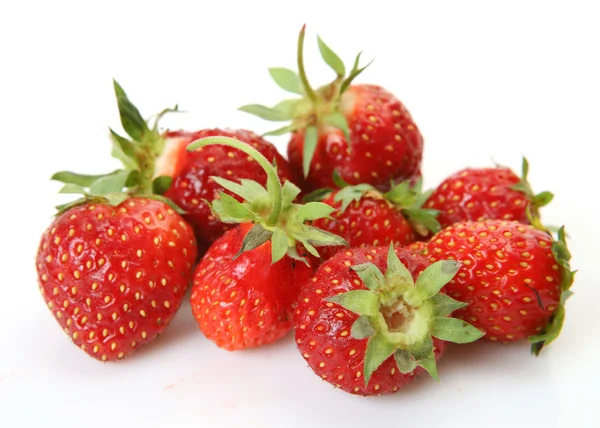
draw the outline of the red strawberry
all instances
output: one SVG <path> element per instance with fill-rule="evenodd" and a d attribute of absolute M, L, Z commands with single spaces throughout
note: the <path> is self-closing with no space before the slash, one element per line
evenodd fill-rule
<path fill-rule="evenodd" d="M 287 334 L 291 327 L 294 306 L 301 287 L 312 275 L 314 269 L 287 256 L 272 265 L 272 246 L 270 240 L 263 244 L 234 258 L 242 246 L 244 239 L 253 226 L 249 223 L 243 223 L 239 227 L 229 230 L 212 245 L 196 270 L 191 301 L 194 315 L 204 335 L 222 348 L 232 351 L 258 346 L 274 342 Z"/>
<path fill-rule="evenodd" d="M 250 131 L 240 130 L 207 129 L 195 132 L 174 131 L 163 134 L 166 142 L 163 154 L 156 164 L 155 176 L 168 176 L 173 179 L 173 183 L 165 195 L 186 211 L 185 218 L 192 226 L 198 240 L 209 244 L 233 226 L 221 222 L 211 214 L 210 209 L 204 201 L 213 201 L 222 190 L 241 201 L 241 199 L 215 182 L 211 177 L 216 176 L 232 179 L 251 179 L 263 185 L 266 183 L 266 175 L 262 168 L 250 157 L 238 150 L 230 147 L 216 146 L 205 147 L 193 152 L 186 151 L 186 147 L 195 140 L 211 136 L 224 136 L 237 139 L 252 146 L 269 160 L 277 164 L 278 173 L 282 180 L 298 182 L 285 159 L 280 155 L 272 144 Z"/>
<path fill-rule="evenodd" d="M 195 241 L 191 229 L 176 212 L 163 202 L 140 198 L 131 198 L 114 207 L 106 203 L 87 202 L 59 214 L 42 236 L 36 260 L 41 291 L 47 304 L 59 323 L 75 344 L 95 358 L 105 361 L 120 359 L 130 354 L 138 347 L 151 341 L 167 327 L 179 307 L 191 278 L 192 265 L 196 256 Z"/>
<path fill-rule="evenodd" d="M 390 246 L 357 248 L 342 251 L 320 266 L 315 275 L 302 291 L 294 320 L 298 348 L 313 371 L 323 379 L 348 392 L 360 395 L 376 395 L 396 392 L 425 369 L 437 379 L 436 358 L 442 353 L 445 341 L 464 343 L 478 339 L 483 334 L 467 323 L 447 316 L 465 305 L 437 292 L 457 273 L 458 265 L 450 260 L 430 265 L 426 259 L 407 250 Z"/>
<path fill-rule="evenodd" d="M 150 131 L 138 112 L 129 102 L 121 87 L 115 81 L 115 89 L 122 112 L 123 125 L 128 134 L 136 136 L 137 143 L 129 145 L 114 132 L 116 144 L 125 149 L 115 154 L 124 161 L 125 168 L 103 176 L 80 175 L 67 172 L 58 173 L 52 178 L 67 183 L 61 193 L 81 193 L 83 198 L 59 208 L 59 213 L 42 237 L 37 254 L 37 267 L 40 289 L 48 306 L 61 326 L 77 346 L 98 360 L 109 361 L 123 358 L 142 345 L 151 341 L 167 327 L 180 305 L 190 280 L 197 249 L 192 230 L 164 197 L 152 194 L 152 168 L 156 153 L 153 140 L 144 138 L 144 133 Z"/>
<path fill-rule="evenodd" d="M 471 304 L 456 312 L 456 317 L 467 320 L 486 332 L 486 339 L 494 341 L 509 342 L 529 338 L 533 345 L 533 352 L 538 353 L 544 345 L 554 340 L 560 331 L 564 315 L 564 301 L 571 293 L 569 289 L 574 278 L 569 266 L 569 254 L 564 239 L 564 231 L 560 231 L 558 241 L 554 241 L 549 233 L 512 221 L 489 220 L 482 222 L 470 222 L 458 223 L 441 231 L 432 238 L 426 249 L 431 260 L 450 259 L 461 262 L 458 275 L 444 288 L 449 295 Z"/>
<path fill-rule="evenodd" d="M 251 147 L 231 138 L 221 137 L 209 137 L 191 145 L 190 150 L 212 144 L 219 144 L 238 149 L 255 159 L 268 175 L 266 190 L 255 181 L 243 180 L 241 184 L 221 178 L 215 177 L 217 183 L 242 198 L 243 203 L 223 192 L 211 206 L 215 216 L 226 222 L 242 224 L 227 232 L 210 247 L 194 274 L 194 282 L 191 300 L 193 313 L 203 333 L 220 347 L 229 350 L 239 350 L 270 343 L 282 337 L 290 330 L 293 311 L 301 285 L 305 283 L 313 272 L 314 257 L 307 259 L 304 255 L 320 256 L 314 246 L 344 244 L 343 239 L 305 224 L 305 222 L 329 215 L 334 210 L 326 204 L 316 202 L 300 205 L 292 203 L 301 191 L 288 180 L 281 186 L 275 171 L 267 159 Z"/>
<path fill-rule="evenodd" d="M 330 218 L 326 218 L 315 221 L 314 225 L 344 238 L 351 247 L 388 245 L 392 242 L 401 245 L 406 245 L 416 240 L 418 235 L 426 235 L 430 232 L 436 232 L 441 228 L 435 219 L 438 211 L 421 209 L 420 206 L 424 199 L 419 193 L 420 189 L 411 189 L 407 181 L 393 187 L 388 193 L 383 193 L 366 184 L 352 186 L 339 182 L 341 190 L 334 191 L 322 201 L 338 210 Z M 338 251 L 340 247 L 330 247 L 323 250 L 321 254 L 324 259 L 329 258 Z"/>
<path fill-rule="evenodd" d="M 427 208 L 435 209 L 441 211 L 438 219 L 442 227 L 465 221 L 480 221 L 489 219 L 506 220 L 515 220 L 525 224 L 529 223 L 528 208 L 534 216 L 539 216 L 538 209 L 552 201 L 553 195 L 549 192 L 543 192 L 535 196 L 527 180 L 528 170 L 528 162 L 524 157 L 523 162 L 523 175 L 521 179 L 509 169 L 504 167 L 484 168 L 468 168 L 451 175 L 433 192 L 425 204 Z"/>
<path fill-rule="evenodd" d="M 270 68 L 270 73 L 277 84 L 285 90 L 302 96 L 302 98 L 284 101 L 273 108 L 256 105 L 243 106 L 242 110 L 268 120 L 279 121 L 291 121 L 290 125 L 272 132 L 276 135 L 293 132 L 288 149 L 289 162 L 298 172 L 303 170 L 309 190 L 333 186 L 332 173 L 336 170 L 344 180 L 352 184 L 368 183 L 378 188 L 387 189 L 391 182 L 399 182 L 419 174 L 423 148 L 423 139 L 409 113 L 399 100 L 386 90 L 377 85 L 350 85 L 354 78 L 367 67 L 359 68 L 359 54 L 347 78 L 346 68 L 338 56 L 319 38 L 319 47 L 322 57 L 337 75 L 333 82 L 316 90 L 312 89 L 307 79 L 303 63 L 303 49 L 305 30 L 304 26 L 300 33 L 298 47 L 298 60 L 299 74 L 284 68 Z"/>
<path fill-rule="evenodd" d="M 405 248 L 409 250 L 414 253 L 421 254 L 423 254 L 427 247 L 427 243 L 424 241 L 417 241 L 405 246 Z"/>

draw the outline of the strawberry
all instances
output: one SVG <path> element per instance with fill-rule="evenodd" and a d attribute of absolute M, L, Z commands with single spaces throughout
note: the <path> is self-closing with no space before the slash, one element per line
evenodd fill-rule
<path fill-rule="evenodd" d="M 272 108 L 259 105 L 245 105 L 241 110 L 271 121 L 292 121 L 289 125 L 266 134 L 277 135 L 293 132 L 288 148 L 288 157 L 293 168 L 303 172 L 309 190 L 333 186 L 332 174 L 335 169 L 344 180 L 352 184 L 367 183 L 384 190 L 389 188 L 391 182 L 396 183 L 420 174 L 420 169 L 423 147 L 423 139 L 410 114 L 399 100 L 379 85 L 351 85 L 352 81 L 367 67 L 359 68 L 360 53 L 356 58 L 353 67 L 346 78 L 346 68 L 338 56 L 318 37 L 319 49 L 324 60 L 336 74 L 335 80 L 329 84 L 315 90 L 309 84 L 303 64 L 303 50 L 305 31 L 304 26 L 299 34 L 298 49 L 298 74 L 286 68 L 273 68 L 269 70 L 274 80 L 282 89 L 297 94 L 302 97 L 284 101 Z"/>
<path fill-rule="evenodd" d="M 427 195 L 420 195 L 420 184 L 412 188 L 407 180 L 393 187 L 389 192 L 382 193 L 369 184 L 363 184 L 352 186 L 342 182 L 336 177 L 336 183 L 342 188 L 331 193 L 322 201 L 338 210 L 329 218 L 320 219 L 314 222 L 315 226 L 343 237 L 351 247 L 389 245 L 392 241 L 400 245 L 406 245 L 415 241 L 418 236 L 425 235 L 439 231 L 440 227 L 436 219 L 437 211 L 422 209 L 421 206 Z M 321 251 L 322 258 L 327 259 L 341 249 L 337 247 L 329 247 Z"/>
<path fill-rule="evenodd" d="M 268 344 L 277 340 L 287 334 L 291 327 L 291 321 L 300 288 L 314 272 L 315 258 L 320 256 L 315 246 L 344 244 L 344 239 L 304 223 L 332 214 L 333 208 L 320 202 L 313 202 L 302 205 L 293 203 L 300 191 L 290 180 L 281 185 L 275 170 L 266 158 L 249 145 L 227 137 L 209 137 L 192 144 L 190 150 L 214 144 L 221 144 L 230 148 L 237 148 L 257 161 L 267 174 L 266 189 L 255 181 L 245 179 L 238 183 L 217 177 L 213 178 L 219 185 L 242 198 L 243 203 L 223 192 L 210 206 L 216 218 L 229 223 L 241 223 L 238 227 L 229 230 L 211 246 L 195 270 L 191 301 L 193 313 L 202 332 L 219 347 L 232 351 Z"/>
<path fill-rule="evenodd" d="M 266 181 L 266 174 L 256 162 L 237 149 L 220 146 L 205 147 L 193 152 L 186 151 L 186 147 L 195 140 L 211 136 L 222 136 L 231 137 L 250 145 L 271 161 L 276 163 L 279 176 L 284 181 L 290 180 L 298 183 L 287 162 L 277 151 L 273 145 L 251 131 L 239 130 L 207 129 L 195 132 L 173 131 L 163 134 L 165 148 L 157 163 L 154 176 L 168 176 L 174 180 L 165 195 L 186 211 L 184 218 L 193 226 L 197 240 L 209 245 L 232 226 L 221 222 L 212 215 L 208 206 L 204 201 L 211 201 L 224 191 L 240 200 L 241 199 L 215 182 L 211 177 L 217 176 L 240 179 L 251 179 L 264 185 Z"/>
<path fill-rule="evenodd" d="M 60 212 L 42 236 L 36 259 L 40 290 L 51 312 L 74 343 L 91 356 L 103 361 L 111 361 L 123 358 L 158 336 L 169 324 L 181 303 L 190 280 L 197 249 L 192 229 L 175 210 L 171 202 L 152 192 L 153 187 L 165 185 L 152 182 L 152 165 L 155 160 L 155 140 L 143 137 L 148 128 L 136 109 L 132 107 L 119 85 L 115 81 L 115 90 L 123 113 L 121 118 L 125 131 L 136 136 L 137 144 L 129 146 L 115 133 L 115 144 L 128 150 L 116 153 L 124 162 L 125 169 L 102 176 L 81 175 L 68 172 L 57 173 L 53 178 L 66 183 L 61 193 L 79 193 L 84 197 L 58 208 Z"/>
<path fill-rule="evenodd" d="M 427 245 L 428 244 L 424 241 L 416 241 L 405 246 L 405 248 L 414 253 L 421 254 L 425 252 Z"/>
<path fill-rule="evenodd" d="M 425 204 L 426 207 L 440 211 L 438 220 L 443 227 L 456 223 L 466 221 L 480 221 L 489 219 L 506 220 L 515 220 L 525 224 L 530 223 L 528 209 L 533 216 L 539 216 L 539 208 L 548 204 L 554 196 L 545 190 L 535 196 L 527 180 L 529 165 L 527 160 L 523 157 L 522 179 L 508 168 L 503 167 L 485 168 L 467 168 L 448 177 L 431 195 Z"/>
<path fill-rule="evenodd" d="M 510 342 L 528 338 L 533 343 L 532 350 L 536 354 L 559 335 L 564 317 L 564 303 L 571 293 L 569 289 L 574 278 L 569 266 L 570 257 L 564 237 L 564 229 L 560 229 L 558 240 L 554 241 L 549 232 L 513 221 L 489 220 L 482 222 L 466 222 L 454 224 L 436 234 L 427 245 L 427 253 L 431 261 L 442 259 L 452 259 L 461 263 L 457 276 L 445 286 L 445 291 L 451 296 L 470 303 L 468 307 L 463 308 L 456 312 L 456 317 L 466 320 L 486 332 L 486 339 L 493 341 Z"/>
<path fill-rule="evenodd" d="M 437 379 L 436 359 L 444 349 L 444 341 L 466 343 L 478 339 L 483 334 L 466 322 L 447 317 L 455 310 L 466 305 L 438 292 L 457 273 L 458 263 L 451 261 L 443 261 L 430 265 L 424 257 L 391 245 L 388 247 L 370 247 L 350 249 L 340 252 L 321 265 L 301 293 L 294 320 L 297 347 L 309 365 L 318 376 L 347 392 L 360 395 L 376 395 L 396 392 L 424 370 Z"/>

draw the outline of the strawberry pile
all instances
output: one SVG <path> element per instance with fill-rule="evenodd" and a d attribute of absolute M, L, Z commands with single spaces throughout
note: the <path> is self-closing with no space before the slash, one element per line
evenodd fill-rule
<path fill-rule="evenodd" d="M 116 81 L 114 85 L 124 135 L 111 130 L 112 155 L 123 163 L 122 168 L 102 176 L 59 171 L 52 178 L 63 183 L 61 193 L 79 196 L 57 208 L 57 214 L 40 239 L 36 260 L 40 292 L 55 319 L 76 346 L 100 361 L 120 360 L 157 338 L 170 323 L 190 288 L 191 312 L 204 336 L 221 349 L 235 351 L 271 344 L 294 330 L 296 347 L 308 365 L 318 377 L 347 392 L 360 395 L 394 394 L 424 372 L 438 380 L 437 361 L 446 353 L 447 343 L 466 344 L 479 339 L 502 343 L 528 340 L 535 355 L 559 336 L 565 315 L 565 305 L 573 280 L 564 227 L 553 231 L 543 225 L 539 211 L 552 200 L 551 192 L 534 193 L 527 180 L 529 165 L 524 158 L 521 178 L 506 167 L 466 168 L 452 175 L 431 191 L 422 192 L 421 165 L 424 140 L 405 106 L 383 87 L 352 83 L 362 71 L 359 54 L 349 72 L 338 56 L 319 38 L 319 52 L 336 76 L 332 82 L 316 89 L 310 85 L 303 64 L 305 28 L 298 39 L 298 72 L 283 68 L 269 69 L 278 86 L 296 95 L 271 108 L 254 104 L 241 107 L 244 112 L 288 124 L 264 135 L 291 134 L 286 160 L 263 136 L 241 129 L 159 130 L 160 119 L 178 108 L 165 109 L 151 121 L 145 120 Z"/>

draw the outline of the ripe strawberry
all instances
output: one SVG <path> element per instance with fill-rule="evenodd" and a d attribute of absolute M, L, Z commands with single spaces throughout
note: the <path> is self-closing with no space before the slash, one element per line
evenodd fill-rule
<path fill-rule="evenodd" d="M 212 144 L 219 144 L 240 150 L 257 161 L 267 174 L 266 190 L 255 181 L 242 180 L 241 184 L 218 177 L 213 178 L 218 184 L 244 199 L 243 203 L 223 192 L 211 205 L 214 215 L 223 221 L 242 225 L 228 231 L 211 246 L 195 271 L 191 301 L 193 313 L 203 333 L 220 347 L 229 350 L 239 350 L 271 343 L 284 336 L 290 330 L 293 311 L 301 285 L 305 283 L 313 272 L 314 259 L 305 255 L 320 256 L 314 246 L 321 245 L 339 245 L 344 243 L 343 239 L 310 226 L 304 222 L 330 215 L 334 209 L 323 203 L 313 202 L 303 205 L 293 203 L 301 190 L 289 181 L 281 185 L 274 169 L 266 158 L 250 146 L 228 137 L 208 137 L 191 145 L 190 150 Z"/>
<path fill-rule="evenodd" d="M 302 284 L 306 283 L 313 272 L 313 268 L 288 256 L 276 263 L 272 264 L 272 246 L 269 240 L 251 251 L 247 251 L 234 258 L 252 227 L 251 223 L 242 223 L 241 225 L 228 231 L 213 244 L 195 271 L 193 289 L 191 298 L 193 313 L 203 333 L 220 347 L 232 351 L 258 346 L 274 342 L 287 334 L 292 324 L 293 309 Z M 242 270 L 239 266 L 247 266 L 247 270 Z"/>
<path fill-rule="evenodd" d="M 555 242 L 548 232 L 514 221 L 488 220 L 490 221 L 457 223 L 441 231 L 432 238 L 427 247 L 427 252 L 431 261 L 442 259 L 451 259 L 461 262 L 457 276 L 445 287 L 447 294 L 471 304 L 456 312 L 456 318 L 467 320 L 486 332 L 486 339 L 493 341 L 509 342 L 528 338 L 533 344 L 533 352 L 537 354 L 543 346 L 548 344 L 558 336 L 564 317 L 564 302 L 571 293 L 569 289 L 574 277 L 569 267 L 570 255 L 565 243 L 563 229 L 559 233 L 559 239 Z"/>
<path fill-rule="evenodd" d="M 534 195 L 527 180 L 529 166 L 527 160 L 523 157 L 523 165 L 522 178 L 520 178 L 508 168 L 503 167 L 485 168 L 467 168 L 448 177 L 431 195 L 425 204 L 427 208 L 440 210 L 438 219 L 442 227 L 465 221 L 480 221 L 489 219 L 506 220 L 515 220 L 525 224 L 530 223 L 528 209 L 533 216 L 539 217 L 539 208 L 548 204 L 554 196 L 549 192 L 544 192 Z"/>
<path fill-rule="evenodd" d="M 466 322 L 447 317 L 455 310 L 466 305 L 437 292 L 456 274 L 458 264 L 450 260 L 429 265 L 425 257 L 391 246 L 356 248 L 340 252 L 321 266 L 302 291 L 294 319 L 297 346 L 308 364 L 318 376 L 347 392 L 360 395 L 376 395 L 396 392 L 424 370 L 437 379 L 436 359 L 444 349 L 444 341 L 466 343 L 478 339 L 483 334 Z"/>
<path fill-rule="evenodd" d="M 102 176 L 79 175 L 67 172 L 58 173 L 52 178 L 65 182 L 62 193 L 78 193 L 84 195 L 80 199 L 60 207 L 58 215 L 42 236 L 36 259 L 40 289 L 49 308 L 61 326 L 77 345 L 91 356 L 103 361 L 117 360 L 127 356 L 140 346 L 151 341 L 167 327 L 179 307 L 191 278 L 192 265 L 196 257 L 196 245 L 192 230 L 166 199 L 152 193 L 152 168 L 155 158 L 154 141 L 142 137 L 148 128 L 136 109 L 130 105 L 120 86 L 115 81 L 115 88 L 122 112 L 121 120 L 126 131 L 137 136 L 135 145 L 127 146 L 115 132 L 115 143 L 127 148 L 127 154 L 123 151 L 117 154 L 124 162 L 126 169 Z"/>
<path fill-rule="evenodd" d="M 165 195 L 186 211 L 184 217 L 192 226 L 198 240 L 210 244 L 232 226 L 221 222 L 212 215 L 208 206 L 204 201 L 210 201 L 216 198 L 220 192 L 224 191 L 240 200 L 241 199 L 215 182 L 211 177 L 216 176 L 239 179 L 250 179 L 256 181 L 262 185 L 266 184 L 266 175 L 263 170 L 256 162 L 239 150 L 230 147 L 216 146 L 205 147 L 193 152 L 186 151 L 186 147 L 195 140 L 211 136 L 224 136 L 234 138 L 252 146 L 269 160 L 277 164 L 278 173 L 283 181 L 299 182 L 292 172 L 286 160 L 280 155 L 272 144 L 250 131 L 240 130 L 207 129 L 195 132 L 173 131 L 164 134 L 165 148 L 157 163 L 155 176 L 169 176 L 174 180 Z"/>
<path fill-rule="evenodd" d="M 398 182 L 419 175 L 423 148 L 423 139 L 409 113 L 399 100 L 379 85 L 351 85 L 352 81 L 367 67 L 359 68 L 359 53 L 347 78 L 346 68 L 338 56 L 319 38 L 318 43 L 322 57 L 336 74 L 335 81 L 316 90 L 310 86 L 303 66 L 303 50 L 305 31 L 304 26 L 299 34 L 298 51 L 298 74 L 286 68 L 274 68 L 269 70 L 276 83 L 285 90 L 303 96 L 299 98 L 283 101 L 273 108 L 256 105 L 243 106 L 241 110 L 271 121 L 291 121 L 291 124 L 270 133 L 274 136 L 293 132 L 288 148 L 289 163 L 298 171 L 303 171 L 309 190 L 333 186 L 332 174 L 335 169 L 344 180 L 352 184 L 367 183 L 382 189 L 388 189 L 391 182 Z"/>
<path fill-rule="evenodd" d="M 350 186 L 335 179 L 342 189 L 331 193 L 322 201 L 338 210 L 329 218 L 324 218 L 314 222 L 315 226 L 343 237 L 351 247 L 388 245 L 392 242 L 401 245 L 406 245 L 416 240 L 418 236 L 425 235 L 439 231 L 440 227 L 435 218 L 437 211 L 433 210 L 425 210 L 420 207 L 427 195 L 420 195 L 420 185 L 411 189 L 408 180 L 395 186 L 388 193 L 383 193 L 368 184 Z M 325 259 L 329 258 L 342 248 L 330 247 L 321 251 L 321 256 Z"/>
<path fill-rule="evenodd" d="M 424 241 L 417 241 L 404 246 L 406 247 L 405 248 L 414 253 L 420 254 L 424 253 L 427 247 L 427 243 Z"/>
<path fill-rule="evenodd" d="M 59 323 L 75 344 L 93 357 L 105 361 L 120 359 L 130 354 L 138 347 L 151 341 L 167 327 L 180 305 L 191 277 L 192 265 L 197 254 L 192 230 L 173 209 L 163 202 L 142 198 L 130 198 L 116 206 L 100 202 L 87 202 L 59 214 L 42 236 L 36 259 L 40 289 L 47 304 Z"/>

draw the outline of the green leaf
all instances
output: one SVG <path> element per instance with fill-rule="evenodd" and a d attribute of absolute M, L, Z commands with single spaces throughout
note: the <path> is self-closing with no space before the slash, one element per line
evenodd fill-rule
<path fill-rule="evenodd" d="M 168 176 L 159 176 L 154 179 L 152 183 L 153 189 L 153 193 L 161 195 L 165 193 L 169 189 L 171 185 L 173 180 L 172 177 Z"/>
<path fill-rule="evenodd" d="M 263 136 L 278 136 L 286 134 L 291 132 L 295 132 L 298 128 L 299 126 L 296 124 L 292 124 L 270 131 L 264 133 Z"/>
<path fill-rule="evenodd" d="M 395 351 L 395 345 L 388 341 L 381 332 L 378 332 L 369 339 L 365 353 L 364 370 L 364 374 L 365 386 L 367 386 L 372 375 L 382 363 L 390 357 Z"/>
<path fill-rule="evenodd" d="M 107 200 L 107 201 L 109 205 L 114 206 L 116 207 L 126 200 L 129 199 L 130 196 L 124 193 L 109 193 L 102 196 Z"/>
<path fill-rule="evenodd" d="M 394 353 L 394 357 L 399 371 L 404 374 L 412 373 L 417 366 L 417 363 L 411 357 L 409 351 L 401 349 L 397 349 Z"/>
<path fill-rule="evenodd" d="M 298 94 L 304 94 L 299 77 L 296 72 L 286 68 L 270 68 L 269 71 L 270 75 L 278 86 L 286 91 Z"/>
<path fill-rule="evenodd" d="M 73 184 L 84 187 L 89 187 L 94 181 L 106 175 L 87 175 L 74 173 L 66 171 L 62 171 L 54 174 L 51 178 L 51 180 L 59 181 L 60 182 Z M 120 170 L 116 170 L 109 174 L 109 175 L 119 171 Z"/>
<path fill-rule="evenodd" d="M 323 41 L 319 36 L 318 39 L 318 46 L 322 57 L 329 67 L 333 69 L 336 74 L 340 77 L 344 76 L 346 73 L 345 67 L 342 61 L 337 54 L 330 49 Z"/>
<path fill-rule="evenodd" d="M 421 367 L 426 370 L 433 379 L 439 382 L 439 377 L 435 357 L 433 352 L 427 357 L 417 361 L 417 365 Z"/>
<path fill-rule="evenodd" d="M 86 195 L 88 194 L 86 190 L 82 187 L 78 185 L 71 183 L 67 183 L 60 189 L 59 193 L 64 194 L 79 194 Z"/>
<path fill-rule="evenodd" d="M 139 168 L 138 162 L 136 158 L 135 151 L 135 145 L 129 140 L 123 137 L 118 134 L 113 130 L 109 128 L 111 136 L 112 144 L 112 149 L 111 156 L 116 159 L 122 162 L 122 163 L 126 169 L 134 170 Z"/>
<path fill-rule="evenodd" d="M 327 299 L 326 300 L 337 304 L 352 312 L 362 316 L 362 315 L 369 316 L 375 316 L 378 312 L 380 304 L 378 296 L 373 292 L 366 290 L 352 290 L 345 293 L 333 296 Z"/>
<path fill-rule="evenodd" d="M 461 344 L 474 342 L 483 336 L 484 333 L 465 321 L 453 318 L 441 317 L 437 316 L 434 320 L 432 334 L 436 338 L 447 341 Z"/>
<path fill-rule="evenodd" d="M 368 262 L 363 264 L 352 266 L 351 269 L 354 270 L 364 283 L 366 287 L 370 290 L 378 290 L 382 289 L 385 285 L 385 278 L 379 269 L 372 263 Z"/>
<path fill-rule="evenodd" d="M 392 187 L 388 192 L 384 194 L 384 197 L 395 205 L 401 208 L 407 208 L 411 206 L 414 202 L 415 197 L 417 193 L 411 189 L 409 181 L 404 181 Z"/>
<path fill-rule="evenodd" d="M 100 196 L 112 193 L 118 193 L 122 192 L 128 180 L 131 171 L 123 170 L 124 171 L 119 171 L 112 174 L 101 177 L 89 185 L 90 192 L 88 192 L 92 195 Z"/>
<path fill-rule="evenodd" d="M 305 225 L 302 229 L 299 234 L 294 234 L 294 237 L 299 236 L 295 239 L 299 239 L 302 238 L 314 245 L 319 246 L 349 246 L 345 239 L 337 235 L 312 226 Z"/>
<path fill-rule="evenodd" d="M 280 260 L 285 256 L 287 252 L 289 247 L 288 243 L 288 239 L 284 232 L 280 229 L 276 228 L 273 234 L 271 242 L 272 248 L 272 265 Z"/>
<path fill-rule="evenodd" d="M 534 355 L 538 355 L 544 346 L 547 346 L 557 338 L 561 332 L 565 317 L 565 309 L 563 305 L 560 305 L 555 312 L 545 329 L 544 333 L 529 337 L 529 341 L 532 345 L 531 350 Z"/>
<path fill-rule="evenodd" d="M 372 64 L 373 60 L 372 60 L 365 66 L 361 68 L 358 68 L 358 63 L 361 53 L 359 53 L 355 61 L 355 65 L 354 65 L 353 69 L 347 78 L 343 81 L 341 86 L 340 89 L 340 94 L 346 91 L 351 84 L 354 79 L 360 74 L 368 67 Z"/>
<path fill-rule="evenodd" d="M 80 198 L 74 201 L 56 206 L 57 213 L 54 215 L 58 215 L 66 211 L 71 208 L 84 204 L 88 202 L 88 199 L 84 197 L 85 198 Z"/>
<path fill-rule="evenodd" d="M 430 301 L 433 305 L 433 311 L 436 316 L 441 317 L 445 317 L 451 315 L 455 311 L 469 305 L 466 303 L 460 302 L 444 294 L 440 293 L 433 296 Z"/>
<path fill-rule="evenodd" d="M 343 179 L 337 170 L 338 169 L 334 169 L 332 175 L 332 180 L 337 187 L 341 189 L 351 186 L 350 184 Z"/>
<path fill-rule="evenodd" d="M 303 197 L 303 202 L 314 202 L 321 201 L 326 198 L 332 193 L 332 189 L 326 188 L 322 188 L 311 192 L 307 194 Z"/>
<path fill-rule="evenodd" d="M 340 202 L 341 204 L 339 211 L 339 213 L 344 213 L 351 203 L 360 201 L 367 191 L 376 191 L 371 185 L 367 184 L 360 184 L 358 185 L 345 187 L 338 191 L 334 197 L 334 202 Z"/>
<path fill-rule="evenodd" d="M 287 251 L 287 256 L 293 259 L 301 262 L 305 264 L 310 267 L 311 266 L 306 258 L 300 256 L 298 252 L 296 247 L 295 246 L 293 247 L 289 247 Z"/>
<path fill-rule="evenodd" d="M 141 115 L 139 111 L 130 101 L 121 86 L 117 82 L 116 80 L 113 80 L 115 92 L 117 100 L 120 118 L 123 128 L 130 137 L 136 141 L 140 141 L 144 138 L 145 134 L 150 132 L 146 122 Z"/>
<path fill-rule="evenodd" d="M 303 222 L 328 217 L 331 213 L 335 212 L 335 208 L 334 208 L 327 204 L 320 202 L 309 202 L 305 204 L 300 206 L 297 213 L 297 217 L 298 221 Z"/>
<path fill-rule="evenodd" d="M 529 163 L 526 157 L 523 156 L 522 161 L 522 181 L 525 181 L 525 183 L 528 179 L 529 167 Z"/>
<path fill-rule="evenodd" d="M 222 207 L 224 211 L 229 217 L 234 219 L 238 222 L 249 221 L 254 221 L 256 218 L 254 214 L 242 203 L 237 200 L 231 196 L 223 192 L 222 191 L 219 195 Z"/>
<path fill-rule="evenodd" d="M 427 336 L 423 342 L 417 346 L 413 347 L 410 351 L 411 356 L 415 360 L 417 365 L 422 367 L 429 373 L 431 377 L 438 381 L 439 381 L 435 357 L 433 350 L 433 344 L 431 336 Z"/>
<path fill-rule="evenodd" d="M 283 193 L 283 197 L 282 206 L 285 207 L 290 206 L 292 203 L 301 192 L 300 188 L 290 181 L 284 182 L 282 191 Z"/>
<path fill-rule="evenodd" d="M 153 194 L 149 195 L 144 195 L 144 198 L 150 199 L 162 202 L 164 203 L 181 215 L 184 215 L 188 213 L 180 207 L 171 200 L 161 195 Z"/>
<path fill-rule="evenodd" d="M 535 205 L 538 207 L 542 207 L 547 205 L 553 200 L 554 196 L 552 193 L 547 191 L 544 191 L 534 196 L 533 203 Z"/>
<path fill-rule="evenodd" d="M 252 184 L 250 179 L 243 181 L 242 184 L 238 183 L 216 176 L 211 176 L 211 178 L 215 180 L 215 182 L 225 189 L 239 196 L 251 204 L 255 203 L 257 201 L 268 199 L 268 193 L 259 183 L 253 182 L 257 185 Z"/>
<path fill-rule="evenodd" d="M 531 192 L 531 189 L 528 183 L 523 181 L 520 181 L 509 187 L 513 190 L 522 193 L 527 196 L 530 196 Z"/>
<path fill-rule="evenodd" d="M 288 99 L 280 102 L 272 108 L 275 110 L 283 112 L 289 115 L 293 118 L 296 114 L 296 111 L 299 105 L 303 101 L 300 99 Z"/>
<path fill-rule="evenodd" d="M 233 258 L 234 260 L 242 254 L 243 252 L 250 251 L 260 246 L 269 240 L 272 236 L 272 232 L 265 229 L 259 224 L 255 224 L 251 230 L 247 233 L 243 240 L 241 249 L 238 252 Z"/>
<path fill-rule="evenodd" d="M 311 162 L 315 152 L 318 140 L 317 128 L 313 126 L 306 127 L 304 138 L 303 157 L 303 173 L 305 178 L 308 176 L 310 169 Z"/>
<path fill-rule="evenodd" d="M 287 121 L 292 119 L 292 116 L 287 112 L 264 106 L 256 104 L 241 106 L 239 110 L 259 117 L 266 120 L 271 121 Z"/>
<path fill-rule="evenodd" d="M 567 299 L 571 297 L 574 293 L 572 291 L 568 290 L 565 290 L 561 292 L 560 301 L 561 305 L 564 305 Z"/>
<path fill-rule="evenodd" d="M 370 322 L 368 317 L 364 316 L 359 316 L 353 324 L 351 328 L 351 335 L 354 339 L 361 340 L 370 337 L 375 334 L 375 330 Z"/>
<path fill-rule="evenodd" d="M 440 211 L 434 209 L 410 208 L 402 209 L 402 214 L 405 215 L 417 233 L 423 236 L 427 236 L 431 232 L 435 234 L 441 230 L 441 226 L 436 217 L 440 214 Z"/>
<path fill-rule="evenodd" d="M 319 253 L 318 252 L 314 246 L 302 235 L 294 235 L 294 238 L 303 245 L 306 250 L 311 254 L 316 257 L 320 257 Z"/>
<path fill-rule="evenodd" d="M 402 283 L 411 285 L 414 285 L 413 279 L 411 274 L 403 263 L 399 259 L 394 249 L 393 243 L 391 243 L 389 248 L 387 260 L 387 269 L 385 275 L 386 280 L 390 283 Z"/>
<path fill-rule="evenodd" d="M 414 296 L 420 301 L 424 301 L 429 299 L 439 292 L 441 288 L 449 282 L 456 274 L 459 268 L 459 264 L 455 261 L 449 260 L 443 260 L 434 263 L 426 268 L 419 276 L 415 283 L 415 288 L 410 290 Z"/>
<path fill-rule="evenodd" d="M 341 112 L 335 112 L 323 117 L 323 122 L 329 125 L 339 129 L 343 132 L 347 142 L 350 143 L 350 135 L 349 126 L 346 118 Z"/>

